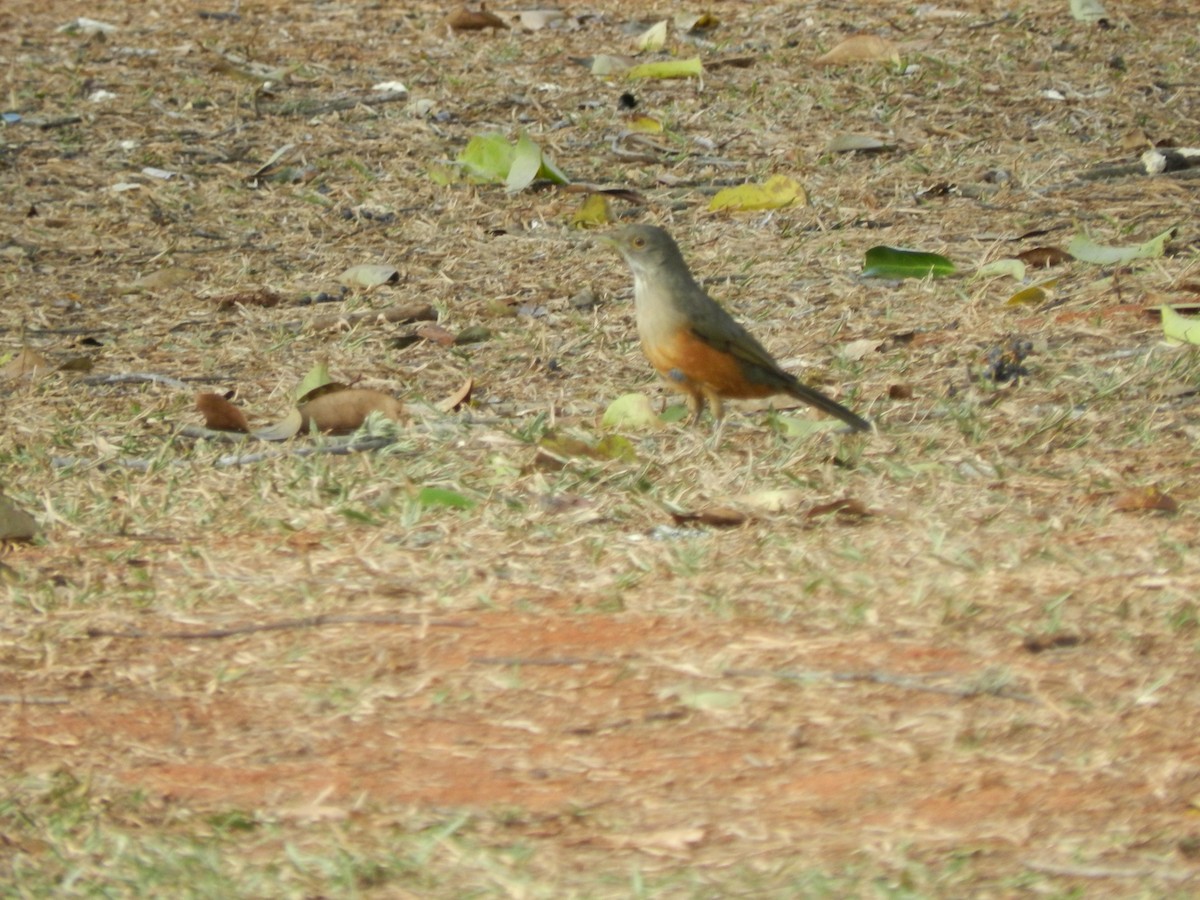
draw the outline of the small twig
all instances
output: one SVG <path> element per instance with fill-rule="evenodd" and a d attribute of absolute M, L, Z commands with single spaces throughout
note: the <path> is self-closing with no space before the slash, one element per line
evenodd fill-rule
<path fill-rule="evenodd" d="M 314 116 L 331 112 L 347 110 L 362 106 L 370 107 L 408 99 L 409 95 L 407 91 L 390 91 L 336 98 L 328 101 L 320 102 L 309 99 L 276 104 L 265 104 L 259 107 L 259 112 L 270 115 L 287 116 Z"/>
<path fill-rule="evenodd" d="M 1144 176 L 1148 173 L 1141 164 L 1124 164 L 1112 166 L 1100 166 L 1080 173 L 1076 176 L 1075 183 L 1112 179 L 1133 175 L 1140 175 Z"/>
<path fill-rule="evenodd" d="M 0 331 L 5 333 L 20 330 L 29 335 L 89 335 L 101 332 L 107 333 L 112 332 L 123 332 L 129 329 L 120 326 L 110 325 L 105 325 L 98 327 L 42 328 L 23 328 L 19 329 L 4 327 Z"/>
<path fill-rule="evenodd" d="M 85 633 L 87 637 L 108 637 L 136 639 L 210 640 L 260 632 L 303 629 L 343 624 L 416 625 L 456 628 L 472 628 L 476 624 L 470 620 L 430 618 L 416 613 L 400 614 L 326 614 L 268 623 L 253 624 L 200 631 L 183 631 L 151 632 L 140 629 L 115 630 L 96 628 L 88 628 Z"/>
<path fill-rule="evenodd" d="M 295 320 L 285 323 L 284 327 L 291 331 L 349 329 L 363 322 L 394 324 L 418 321 L 437 321 L 437 313 L 433 306 L 426 304 L 417 306 L 403 307 L 393 307 L 385 310 L 341 315 L 329 315 L 319 316 L 309 320 Z"/>
<path fill-rule="evenodd" d="M 87 385 L 101 385 L 131 383 L 149 383 L 160 384 L 177 389 L 184 390 L 190 389 L 188 384 L 178 379 L 154 373 L 115 373 L 117 374 L 88 376 L 81 379 Z"/>
<path fill-rule="evenodd" d="M 1000 685 L 991 685 L 983 683 L 961 687 L 952 687 L 929 684 L 917 678 L 882 672 L 868 672 L 864 673 L 833 673 L 833 681 L 859 681 L 894 686 L 912 690 L 943 694 L 963 698 L 982 696 L 994 696 L 1026 703 L 1036 703 L 1035 698 L 1030 695 L 1010 690 Z"/>
<path fill-rule="evenodd" d="M 1176 882 L 1183 882 L 1196 879 L 1200 874 L 1200 870 L 1187 872 L 1145 868 L 1141 869 L 1124 869 L 1095 866 L 1075 866 L 1035 861 L 1025 861 L 1025 866 L 1029 869 L 1047 874 L 1068 877 L 1095 878 L 1126 878 L 1135 879 L 1154 878 Z"/>
<path fill-rule="evenodd" d="M 1053 184 L 1039 190 L 1039 194 L 1087 186 L 1095 181 L 1139 176 L 1143 178 L 1188 180 L 1200 177 L 1200 168 L 1190 168 L 1149 175 L 1142 164 L 1129 164 L 1126 165 L 1099 167 L 1081 173 L 1072 181 Z"/>
<path fill-rule="evenodd" d="M 380 436 L 360 439 L 352 442 L 311 446 L 288 446 L 282 449 L 266 450 L 258 453 L 230 454 L 218 458 L 212 465 L 222 468 L 259 463 L 271 459 L 290 457 L 302 458 L 318 454 L 348 455 L 353 453 L 374 451 L 398 442 L 398 437 Z M 166 460 L 142 458 L 123 458 L 88 460 L 66 456 L 52 456 L 51 463 L 54 468 L 91 467 L 102 469 L 114 467 L 146 472 L 156 465 L 171 466 L 194 465 L 194 458 Z M 188 434 L 190 426 L 181 430 L 179 434 Z M 206 432 L 203 437 L 212 437 Z"/>
<path fill-rule="evenodd" d="M 548 657 L 544 658 L 504 657 L 473 657 L 469 660 L 474 664 L 483 665 L 514 666 L 572 666 L 594 664 L 613 664 L 617 660 L 597 660 L 578 657 Z"/>
<path fill-rule="evenodd" d="M 838 682 L 865 682 L 893 686 L 910 690 L 942 694 L 962 698 L 981 696 L 994 696 L 1026 703 L 1038 703 L 1031 695 L 1009 690 L 1001 686 L 994 687 L 982 684 L 963 687 L 951 687 L 931 684 L 917 678 L 876 671 L 866 672 L 791 672 L 761 669 L 730 669 L 721 673 L 727 677 L 766 677 L 789 681 L 804 682 L 827 680 Z"/>
<path fill-rule="evenodd" d="M 215 461 L 214 465 L 221 468 L 252 464 L 278 458 L 291 457 L 303 458 L 319 454 L 348 455 L 352 453 L 373 451 L 397 443 L 398 437 L 380 437 L 366 438 L 350 443 L 303 447 L 295 446 L 284 449 L 270 450 L 249 454 L 232 454 L 220 457 Z"/>
<path fill-rule="evenodd" d="M 250 434 L 243 432 L 222 431 L 197 425 L 184 425 L 175 433 L 175 437 L 180 437 L 218 442 L 242 444 L 254 439 Z"/>
<path fill-rule="evenodd" d="M 64 127 L 81 123 L 84 119 L 76 114 L 67 116 L 44 120 L 33 118 L 27 120 L 29 124 L 34 125 L 42 130 L 49 130 Z"/>
<path fill-rule="evenodd" d="M 5 694 L 0 696 L 0 703 L 5 704 L 40 705 L 63 705 L 69 702 L 67 698 L 61 697 L 30 697 L 18 695 L 11 695 Z"/>
<path fill-rule="evenodd" d="M 672 721 L 684 718 L 689 713 L 686 709 L 678 707 L 668 709 L 651 711 L 637 718 L 625 718 L 592 725 L 582 725 L 565 728 L 563 733 L 575 735 L 587 735 L 624 728 L 634 725 L 664 721 Z"/>

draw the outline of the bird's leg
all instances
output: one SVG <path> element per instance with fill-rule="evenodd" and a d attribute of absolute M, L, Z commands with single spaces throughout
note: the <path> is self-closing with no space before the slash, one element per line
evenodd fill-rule
<path fill-rule="evenodd" d="M 699 391 L 694 392 L 689 391 L 687 395 L 687 404 L 691 414 L 689 421 L 690 425 L 694 426 L 698 425 L 705 406 L 705 397 L 703 393 Z"/>
<path fill-rule="evenodd" d="M 715 448 L 719 447 L 725 424 L 723 403 L 722 399 L 718 394 L 711 392 L 706 392 L 703 396 L 707 399 L 713 415 L 714 421 L 714 429 L 711 438 L 711 446 Z"/>

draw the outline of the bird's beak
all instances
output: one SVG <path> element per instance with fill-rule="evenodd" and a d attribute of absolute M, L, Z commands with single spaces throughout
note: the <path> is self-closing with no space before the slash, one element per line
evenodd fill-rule
<path fill-rule="evenodd" d="M 610 234 L 602 233 L 594 236 L 595 241 L 614 249 L 619 249 L 616 239 Z"/>

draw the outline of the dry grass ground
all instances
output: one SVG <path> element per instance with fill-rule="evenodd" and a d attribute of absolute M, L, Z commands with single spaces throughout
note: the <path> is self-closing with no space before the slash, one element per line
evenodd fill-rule
<path fill-rule="evenodd" d="M 1090 168 L 1132 161 L 1152 140 L 1195 144 L 1200 111 L 1197 26 L 1188 2 L 1110 3 L 1111 29 L 1073 21 L 1064 2 L 713 4 L 722 24 L 695 47 L 675 36 L 675 52 L 751 64 L 710 67 L 703 81 L 638 83 L 639 109 L 666 122 L 657 159 L 622 156 L 621 84 L 596 78 L 571 58 L 629 50 L 634 3 L 595 2 L 577 29 L 448 34 L 433 3 L 243 2 L 239 19 L 202 18 L 216 4 L 7 1 L 0 11 L 3 107 L 24 117 L 1 131 L 0 352 L 94 358 L 93 376 L 152 372 L 188 383 L 92 383 L 68 372 L 4 383 L 0 486 L 44 525 L 38 542 L 8 548 L 0 614 L 0 862 L 4 895 L 684 897 L 749 896 L 1192 896 L 1200 876 L 1200 666 L 1197 626 L 1196 353 L 1164 345 L 1149 306 L 1197 297 L 1196 181 L 1174 176 L 1078 180 Z M 638 352 L 624 264 L 568 225 L 580 195 L 434 182 L 429 174 L 482 132 L 524 127 L 573 179 L 639 190 L 649 207 L 613 202 L 616 215 L 668 226 L 707 285 L 793 370 L 880 424 L 872 437 L 793 432 L 807 411 L 736 408 L 719 447 L 680 426 L 629 436 L 636 459 L 551 458 L 537 449 L 550 435 L 597 442 L 606 404 L 631 390 L 671 403 Z M 183 438 L 196 391 L 234 390 L 260 421 L 279 417 L 297 380 L 323 358 L 337 377 L 402 395 L 413 418 L 387 450 L 350 456 L 281 454 L 236 467 L 214 465 L 231 447 Z M 1009 307 L 1012 279 L 862 280 L 863 252 L 881 243 L 947 253 L 965 270 L 1039 245 L 1063 247 L 1078 230 L 1115 245 L 1139 242 L 1176 225 L 1166 256 L 1113 270 L 1069 262 L 1045 303 Z M 449 332 L 483 325 L 491 339 L 466 346 L 397 341 L 415 326 L 367 321 L 345 331 L 304 328 L 315 316 L 432 303 Z M 714 188 L 780 173 L 801 179 L 812 203 L 769 213 L 708 214 Z M 907 42 L 905 64 L 816 68 L 811 60 L 856 30 Z M 326 305 L 302 305 L 350 264 L 395 265 L 400 281 Z M 1033 346 L 1018 384 L 988 381 L 989 352 L 1019 339 Z M 410 101 L 297 111 L 391 80 L 407 84 Z M 267 95 L 220 62 L 230 52 L 290 73 Z M 676 524 L 672 511 L 748 510 L 739 527 Z M 826 153 L 843 133 L 871 134 L 895 146 L 877 155 Z M 250 177 L 286 143 L 295 178 L 255 183 Z M 104 39 L 55 30 L 80 14 L 119 26 Z M 170 266 L 192 271 L 176 285 L 132 292 L 134 281 Z M 436 407 L 470 376 L 476 384 L 470 407 L 448 414 Z M 1152 486 L 1173 498 L 1177 511 L 1125 508 Z M 280 305 L 220 304 L 219 298 L 267 289 Z M 865 338 L 879 344 L 860 358 L 844 349 Z M 592 309 L 570 301 L 587 287 L 600 299 Z M 781 491 L 775 512 L 752 502 Z"/>

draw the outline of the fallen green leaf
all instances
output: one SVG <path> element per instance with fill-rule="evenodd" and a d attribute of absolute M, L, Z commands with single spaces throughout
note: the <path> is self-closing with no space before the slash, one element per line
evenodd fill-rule
<path fill-rule="evenodd" d="M 1025 279 L 1026 269 L 1026 264 L 1019 259 L 1011 258 L 1005 258 L 993 261 L 979 268 L 976 272 L 974 277 L 979 278 L 1001 276 L 1008 276 L 1019 281 Z"/>
<path fill-rule="evenodd" d="M 662 49 L 666 44 L 668 24 L 667 20 L 662 20 L 651 26 L 636 39 L 635 43 L 639 50 L 646 51 L 657 51 Z"/>
<path fill-rule="evenodd" d="M 629 71 L 632 64 L 624 58 L 608 54 L 599 54 L 591 59 L 590 70 L 595 76 L 604 76 L 620 74 Z"/>
<path fill-rule="evenodd" d="M 741 705 L 744 699 L 744 694 L 737 691 L 707 690 L 698 690 L 687 688 L 674 688 L 667 693 L 674 695 L 682 705 L 699 710 L 719 710 L 732 709 Z"/>
<path fill-rule="evenodd" d="M 422 487 L 417 495 L 417 502 L 423 507 L 442 507 L 458 509 L 471 509 L 476 505 L 475 501 L 457 492 L 448 489 L 431 487 Z"/>
<path fill-rule="evenodd" d="M 460 180 L 461 176 L 460 171 L 448 165 L 433 164 L 428 168 L 427 173 L 430 179 L 436 184 L 442 186 L 446 186 L 455 183 Z"/>
<path fill-rule="evenodd" d="M 1170 341 L 1200 345 L 1200 317 L 1184 317 L 1167 304 L 1160 307 L 1164 336 Z"/>
<path fill-rule="evenodd" d="M 597 454 L 607 459 L 617 460 L 625 462 L 635 462 L 638 457 L 631 441 L 623 436 L 610 434 L 601 438 L 594 448 Z"/>
<path fill-rule="evenodd" d="M 455 161 L 473 181 L 487 183 L 504 184 L 509 192 L 520 191 L 539 178 L 559 184 L 569 183 L 569 179 L 553 162 L 546 157 L 539 146 L 523 130 L 514 146 L 503 134 L 490 133 L 473 137 Z"/>
<path fill-rule="evenodd" d="M 842 427 L 841 423 L 834 419 L 814 419 L 785 416 L 778 416 L 775 420 L 775 427 L 780 435 L 787 438 L 801 439 Z"/>
<path fill-rule="evenodd" d="M 1070 8 L 1072 16 L 1078 21 L 1095 22 L 1106 17 L 1107 13 L 1103 5 L 1097 0 L 1070 0 Z"/>
<path fill-rule="evenodd" d="M 955 271 L 954 263 L 944 256 L 933 253 L 882 246 L 877 246 L 868 250 L 865 256 L 863 272 L 864 277 L 911 278 L 939 277 L 951 274 Z"/>
<path fill-rule="evenodd" d="M 606 408 L 601 421 L 601 426 L 606 429 L 619 430 L 640 430 L 657 428 L 660 423 L 659 417 L 654 413 L 650 400 L 644 395 L 639 393 L 628 393 L 617 398 Z"/>
<path fill-rule="evenodd" d="M 361 264 L 350 267 L 340 274 L 337 280 L 342 284 L 352 287 L 373 287 L 397 281 L 399 277 L 398 271 L 393 267 L 380 264 Z"/>
<path fill-rule="evenodd" d="M 703 73 L 700 57 L 694 57 L 683 60 L 673 60 L 640 64 L 629 69 L 626 74 L 629 79 L 669 79 L 695 77 L 700 77 Z"/>
<path fill-rule="evenodd" d="M 305 397 L 323 386 L 334 383 L 325 361 L 319 361 L 311 367 L 293 393 L 294 397 L 298 400 Z"/>
<path fill-rule="evenodd" d="M 672 424 L 684 421 L 691 415 L 690 411 L 685 404 L 673 404 L 665 408 L 660 416 L 661 421 L 668 424 Z"/>
<path fill-rule="evenodd" d="M 1175 229 L 1171 228 L 1142 244 L 1133 246 L 1123 247 L 1107 246 L 1098 244 L 1083 234 L 1076 235 L 1069 244 L 1066 252 L 1079 261 L 1106 266 L 1123 265 L 1138 259 L 1162 257 L 1166 243 L 1174 235 Z"/>
<path fill-rule="evenodd" d="M 518 137 L 511 165 L 506 177 L 505 188 L 510 193 L 516 193 L 527 187 L 535 180 L 542 165 L 542 152 L 540 147 L 530 139 L 527 133 L 522 131 Z"/>
<path fill-rule="evenodd" d="M 538 178 L 549 181 L 555 184 L 567 184 L 571 181 L 560 168 L 543 152 L 541 162 L 541 166 L 538 172 Z"/>
<path fill-rule="evenodd" d="M 502 133 L 488 133 L 472 137 L 456 160 L 473 180 L 489 183 L 502 183 L 507 179 L 515 154 L 515 148 Z"/>

